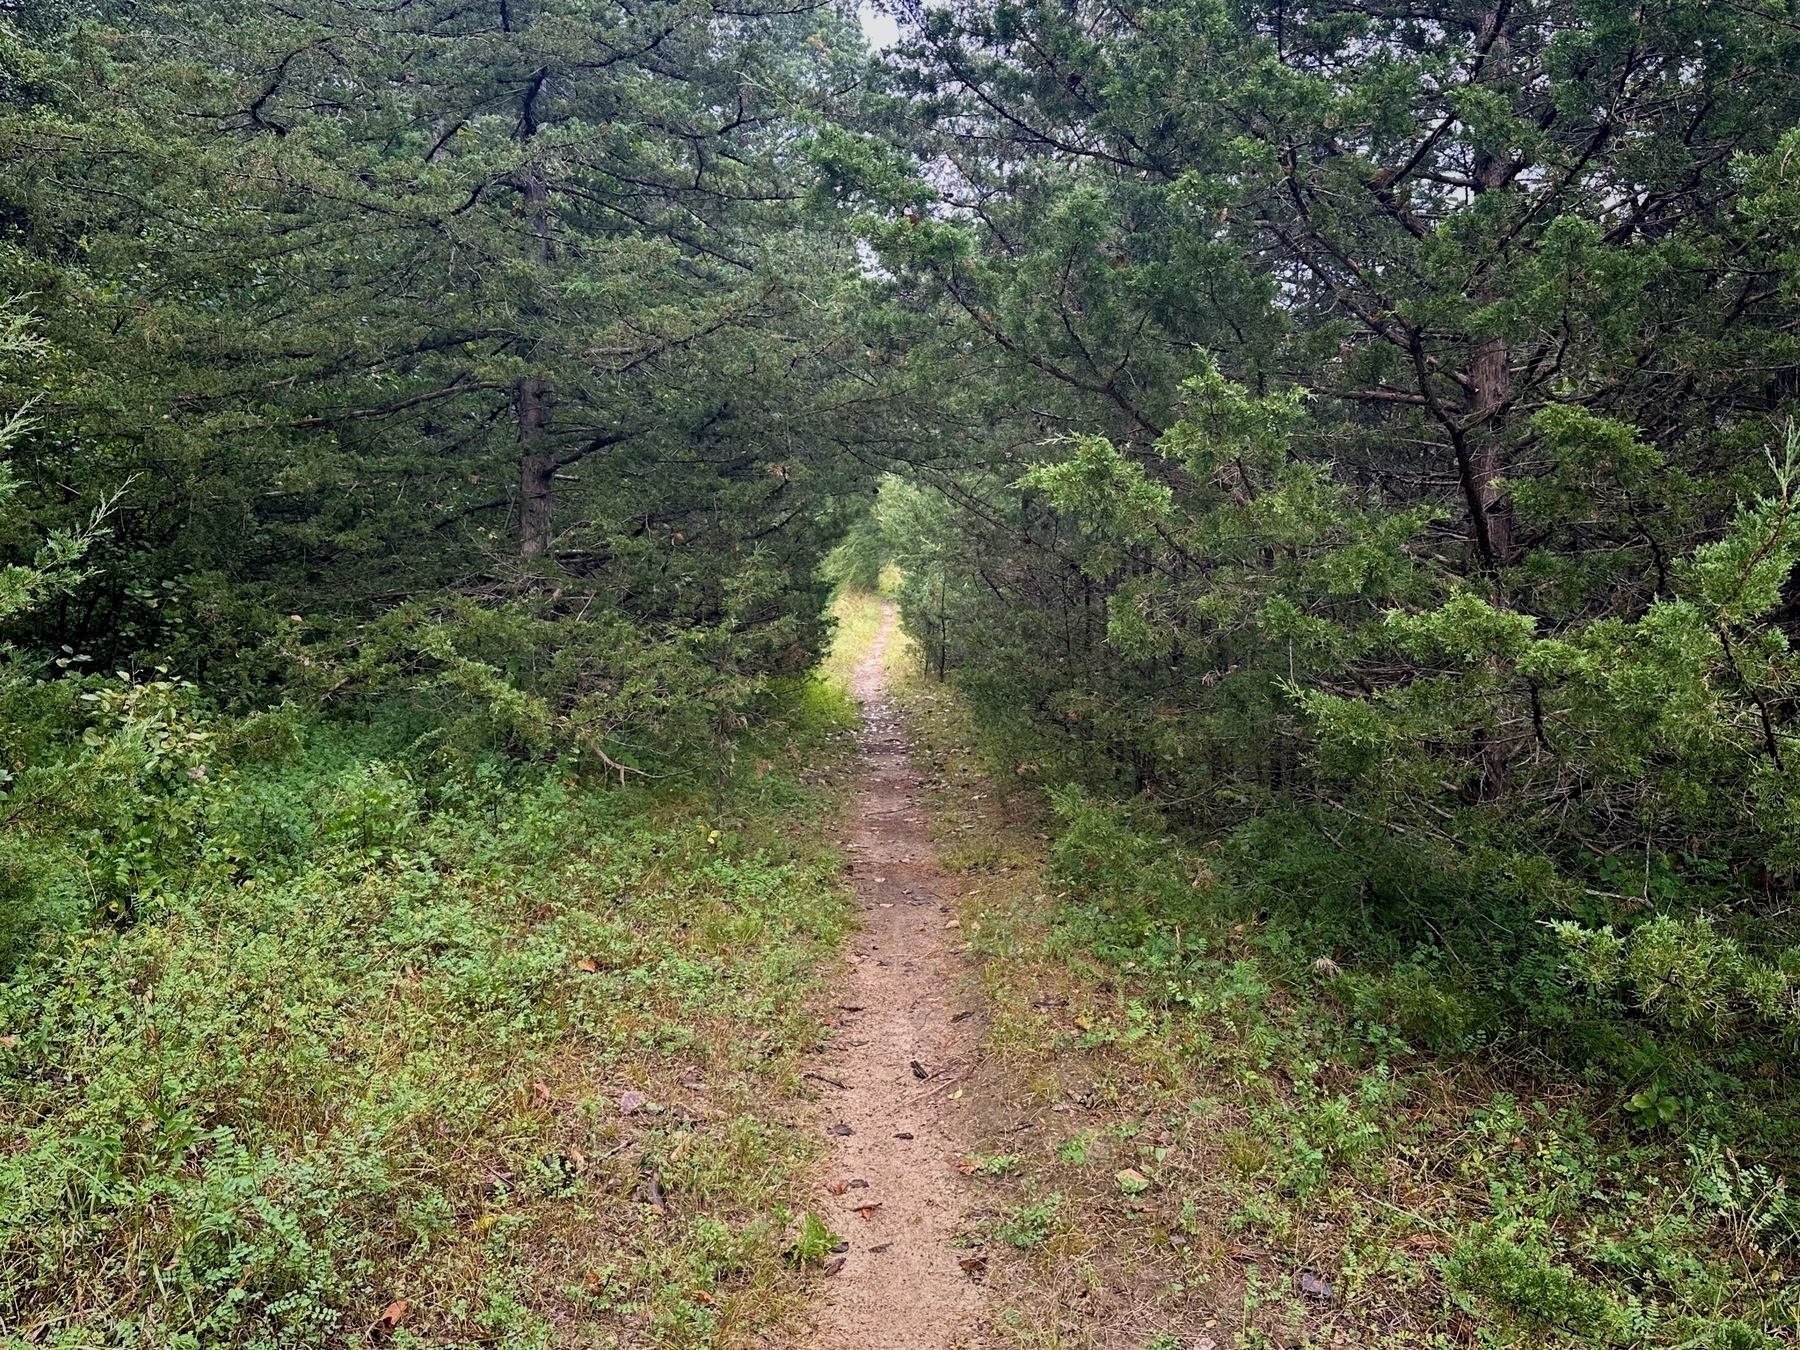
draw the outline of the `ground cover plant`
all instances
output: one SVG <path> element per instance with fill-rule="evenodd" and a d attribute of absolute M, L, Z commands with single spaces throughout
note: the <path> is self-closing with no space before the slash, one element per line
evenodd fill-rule
<path fill-rule="evenodd" d="M 795 1066 L 821 1035 L 807 998 L 845 922 L 835 857 L 817 828 L 836 798 L 797 781 L 793 755 L 828 758 L 847 711 L 822 686 L 794 697 L 780 744 L 760 742 L 720 805 L 713 787 L 592 788 L 556 771 L 505 775 L 488 765 L 431 779 L 340 729 L 302 727 L 292 754 L 232 771 L 227 754 L 210 757 L 212 836 L 191 879 L 139 900 L 134 922 L 52 933 L 18 959 L 0 989 L 6 1144 L 0 1175 L 0 1317 L 20 1343 L 83 1345 L 336 1345 L 374 1325 L 402 1344 L 740 1344 L 795 1314 L 801 1284 L 781 1255 L 796 1178 L 809 1156 Z M 265 845 L 235 867 L 231 854 L 277 835 L 293 841 L 283 857 Z"/>

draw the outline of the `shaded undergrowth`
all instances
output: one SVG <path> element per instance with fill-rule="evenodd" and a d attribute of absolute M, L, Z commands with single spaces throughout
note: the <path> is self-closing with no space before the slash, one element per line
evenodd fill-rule
<path fill-rule="evenodd" d="M 1519 1049 L 1446 1035 L 1431 1049 L 1413 1031 L 1430 1025 L 1431 980 L 1383 967 L 1360 970 L 1304 947 L 1304 930 L 1231 872 L 1229 857 L 1187 851 L 1138 810 L 1030 787 L 1031 766 L 1006 763 L 949 687 L 923 679 L 898 689 L 932 790 L 947 863 L 966 874 L 962 927 L 995 1005 L 988 1043 L 989 1157 L 1006 1156 L 1007 1168 L 978 1169 L 984 1199 L 967 1235 L 992 1257 L 996 1334 L 1017 1345 L 1208 1350 L 1292 1346 L 1777 1347 L 1795 1332 L 1796 1216 L 1777 1130 L 1721 1138 L 1702 1099 L 1684 1096 L 1663 1106 L 1654 1086 L 1624 1100 L 1610 1076 L 1587 1082 Z"/>

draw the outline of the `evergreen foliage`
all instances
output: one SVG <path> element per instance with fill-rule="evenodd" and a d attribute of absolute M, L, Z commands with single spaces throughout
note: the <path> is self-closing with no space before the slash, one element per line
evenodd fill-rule
<path fill-rule="evenodd" d="M 904 0 L 899 47 L 872 58 L 848 6 L 681 0 L 421 0 L 376 8 L 337 0 L 0 4 L 0 1132 L 0 1324 L 127 1344 L 325 1344 L 396 1256 L 441 1240 L 458 1185 L 344 1141 L 341 1106 L 409 1158 L 452 1093 L 445 1058 L 387 1096 L 349 1083 L 386 1052 L 372 1040 L 333 1062 L 331 1040 L 459 1027 L 489 1063 L 579 1032 L 613 1055 L 626 999 L 572 994 L 546 941 L 620 942 L 595 893 L 542 932 L 491 896 L 578 847 L 687 993 L 790 988 L 838 930 L 815 862 L 678 845 L 658 809 L 735 811 L 747 755 L 828 724 L 805 680 L 824 650 L 832 589 L 893 594 L 930 674 L 955 683 L 1008 775 L 1047 789 L 1066 941 L 1119 970 L 1167 975 L 1166 1010 L 1238 980 L 1368 1031 L 1386 1100 L 1388 1060 L 1428 1054 L 1585 1087 L 1644 1153 L 1608 1152 L 1610 1176 L 1688 1161 L 1786 1187 L 1800 1046 L 1800 423 L 1800 28 L 1779 4 L 1599 0 Z M 1768 1309 L 1708 1332 L 1565 1262 L 1557 1242 L 1496 1203 L 1493 1229 L 1464 1233 L 1439 1267 L 1448 1291 L 1507 1325 L 1610 1343 L 1767 1344 Z M 696 975 L 678 908 L 698 897 L 732 956 Z M 395 1022 L 363 1022 L 427 953 L 445 958 Z M 1281 1185 L 1309 1195 L 1356 1151 L 1307 1153 Z M 1199 966 L 1182 933 L 1255 944 L 1257 960 Z M 1025 1251 L 1064 1220 L 1050 1202 L 1005 1231 Z M 290 967 L 314 982 L 288 1006 L 264 998 Z M 195 1082 L 203 1045 L 242 1095 Z M 692 1036 L 696 1007 L 675 998 L 661 1024 Z M 717 1267 L 763 1268 L 730 1242 Z"/>
<path fill-rule="evenodd" d="M 949 490 L 890 489 L 880 506 L 908 582 L 909 619 L 932 664 L 956 678 L 1030 771 L 1133 798 L 1193 840 L 1225 843 L 1241 885 L 1337 961 L 1428 966 L 1462 1013 L 1439 1024 L 1446 1046 L 1473 1036 L 1608 1058 L 1604 1016 L 1557 973 L 1573 952 L 1582 987 L 1635 1006 L 1654 1038 L 1785 1037 L 1794 796 L 1793 370 L 1794 31 L 1776 11 L 1564 5 L 1043 5 L 1006 3 L 917 10 L 890 88 L 925 124 L 914 140 L 935 206 L 921 214 L 872 178 L 863 205 L 898 305 L 944 317 L 945 335 L 913 354 L 922 371 L 973 349 L 989 374 L 952 405 L 976 431 L 959 460 L 921 452 L 917 479 Z"/>

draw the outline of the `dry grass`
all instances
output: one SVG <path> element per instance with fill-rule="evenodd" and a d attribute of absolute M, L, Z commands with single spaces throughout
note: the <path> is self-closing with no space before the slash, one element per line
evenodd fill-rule
<path fill-rule="evenodd" d="M 862 591 L 840 590 L 833 600 L 830 611 L 836 626 L 831 647 L 820 666 L 822 677 L 836 689 L 847 694 L 854 671 L 873 643 L 883 621 L 886 603 L 881 597 Z"/>

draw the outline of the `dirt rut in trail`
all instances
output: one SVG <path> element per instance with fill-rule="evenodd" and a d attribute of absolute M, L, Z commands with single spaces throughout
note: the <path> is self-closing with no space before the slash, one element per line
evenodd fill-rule
<path fill-rule="evenodd" d="M 849 846 L 862 926 L 851 942 L 852 977 L 834 991 L 837 1030 L 819 1078 L 823 1126 L 833 1151 L 814 1206 L 850 1244 L 842 1269 L 826 1282 L 813 1345 L 825 1350 L 940 1350 L 967 1345 L 983 1300 L 959 1260 L 971 1254 L 951 1245 L 968 1193 L 956 1164 L 965 1152 L 966 1120 L 958 1091 L 975 1053 L 974 996 L 965 992 L 947 880 L 935 859 L 905 738 L 883 700 L 883 661 L 896 627 L 889 606 L 878 637 L 853 677 L 852 690 L 865 709 L 861 746 L 866 769 Z"/>

